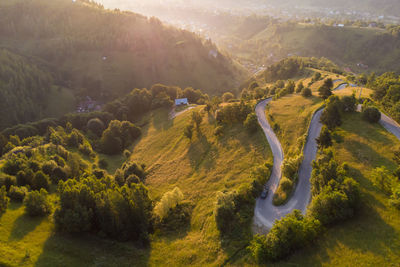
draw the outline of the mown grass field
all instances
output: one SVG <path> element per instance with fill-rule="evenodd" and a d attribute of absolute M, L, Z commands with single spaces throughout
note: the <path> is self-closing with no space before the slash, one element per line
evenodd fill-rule
<path fill-rule="evenodd" d="M 270 102 L 266 110 L 266 115 L 270 125 L 279 124 L 279 129 L 276 133 L 281 143 L 285 157 L 295 156 L 301 153 L 302 147 L 301 139 L 307 132 L 309 123 L 313 114 L 322 104 L 322 99 L 315 96 L 308 98 L 303 97 L 298 94 L 292 94 Z"/>
<path fill-rule="evenodd" d="M 226 190 L 234 190 L 251 181 L 250 174 L 253 167 L 268 160 L 272 161 L 272 156 L 267 142 L 261 130 L 253 135 L 249 135 L 242 126 L 238 125 L 228 128 L 223 137 L 217 138 L 214 134 L 213 118 L 205 114 L 201 128 L 200 133 L 195 133 L 191 142 L 183 134 L 183 128 L 189 123 L 192 111 L 187 111 L 172 121 L 167 119 L 166 114 L 155 114 L 150 122 L 144 130 L 143 138 L 138 142 L 133 151 L 132 160 L 142 161 L 147 165 L 150 172 L 146 182 L 154 199 L 160 199 L 163 194 L 176 186 L 181 189 L 186 199 L 192 203 L 193 210 L 189 229 L 184 229 L 179 233 L 174 233 L 166 236 L 161 235 L 155 236 L 151 244 L 149 265 L 177 266 L 192 265 L 197 266 L 220 265 L 237 251 L 245 246 L 252 236 L 250 225 L 242 239 L 238 241 L 225 240 L 221 242 L 213 214 L 216 192 Z"/>

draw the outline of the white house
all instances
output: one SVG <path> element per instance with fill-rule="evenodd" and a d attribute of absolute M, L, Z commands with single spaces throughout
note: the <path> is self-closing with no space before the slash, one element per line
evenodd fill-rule
<path fill-rule="evenodd" d="M 187 98 L 184 98 L 180 99 L 175 99 L 175 105 L 177 106 L 184 105 L 188 105 L 189 103 L 188 104 L 188 100 Z"/>

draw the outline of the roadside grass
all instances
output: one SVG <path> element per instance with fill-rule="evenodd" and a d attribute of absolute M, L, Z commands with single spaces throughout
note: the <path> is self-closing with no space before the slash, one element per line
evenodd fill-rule
<path fill-rule="evenodd" d="M 285 157 L 291 157 L 296 156 L 301 153 L 303 143 L 302 139 L 307 132 L 309 123 L 314 112 L 322 105 L 323 101 L 322 99 L 315 96 L 308 98 L 303 97 L 298 94 L 292 94 L 278 99 L 278 100 L 271 101 L 266 110 L 266 115 L 269 122 L 272 127 L 277 124 L 280 130 L 275 131 L 281 143 Z"/>
<path fill-rule="evenodd" d="M 361 97 L 364 98 L 370 98 L 370 96 L 373 92 L 373 90 L 367 88 L 355 87 L 347 87 L 341 90 L 339 90 L 333 91 L 333 94 L 340 96 L 351 96 L 354 92 L 357 99 L 358 97 L 359 99 L 360 93 L 361 90 Z"/>
<path fill-rule="evenodd" d="M 157 234 L 152 237 L 150 256 L 150 265 L 179 266 L 190 265 L 201 266 L 210 265 L 214 266 L 222 264 L 244 248 L 252 237 L 251 224 L 233 239 L 227 238 L 221 240 L 214 217 L 213 212 L 218 191 L 232 191 L 251 181 L 250 172 L 254 167 L 267 161 L 272 161 L 272 155 L 265 137 L 260 129 L 255 135 L 249 135 L 241 125 L 236 125 L 226 128 L 223 136 L 218 138 L 214 134 L 214 117 L 204 114 L 199 133 L 196 130 L 191 141 L 183 135 L 183 128 L 191 122 L 191 111 L 182 114 L 173 120 L 165 120 L 165 115 L 158 112 L 154 114 L 149 124 L 145 127 L 143 136 L 133 149 L 132 160 L 145 163 L 148 167 L 149 174 L 146 183 L 154 200 L 159 200 L 163 194 L 177 186 L 182 190 L 186 200 L 193 204 L 193 209 L 189 229 L 165 235 Z M 193 110 L 201 110 L 203 107 L 198 107 Z"/>
<path fill-rule="evenodd" d="M 298 94 L 294 94 L 292 95 L 288 95 L 277 100 L 271 101 L 266 110 L 266 115 L 270 123 L 278 137 L 281 143 L 285 159 L 295 158 L 302 154 L 302 150 L 306 140 L 306 135 L 308 131 L 308 127 L 313 114 L 322 104 L 322 99 L 314 96 L 306 98 Z M 293 191 L 296 185 L 296 177 L 282 177 L 280 184 L 273 198 L 274 205 L 281 205 L 287 202 Z"/>

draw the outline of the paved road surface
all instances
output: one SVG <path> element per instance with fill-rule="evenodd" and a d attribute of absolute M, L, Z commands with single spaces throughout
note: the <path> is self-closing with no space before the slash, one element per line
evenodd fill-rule
<path fill-rule="evenodd" d="M 400 127 L 398 123 L 391 118 L 387 116 L 387 115 L 381 112 L 381 119 L 379 122 L 385 129 L 394 135 L 400 140 Z"/>
<path fill-rule="evenodd" d="M 286 204 L 281 206 L 274 206 L 272 201 L 273 195 L 277 188 L 281 177 L 281 167 L 283 160 L 283 151 L 280 142 L 271 128 L 265 116 L 265 107 L 271 100 L 270 98 L 259 103 L 256 107 L 256 113 L 259 122 L 266 136 L 271 148 L 274 158 L 274 162 L 272 174 L 267 186 L 270 188 L 269 193 L 265 200 L 258 198 L 256 202 L 254 222 L 257 227 L 266 228 L 270 229 L 275 221 L 290 213 L 295 209 L 299 209 L 304 215 L 311 198 L 311 189 L 310 178 L 312 169 L 311 162 L 315 159 L 317 150 L 316 138 L 319 136 L 322 126 L 319 121 L 323 110 L 321 110 L 315 113 L 310 124 L 309 135 L 304 151 L 304 159 L 299 170 L 299 179 L 294 193 Z"/>

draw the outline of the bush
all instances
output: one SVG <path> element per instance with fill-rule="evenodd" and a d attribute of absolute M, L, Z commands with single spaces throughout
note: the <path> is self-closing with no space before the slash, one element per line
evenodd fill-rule
<path fill-rule="evenodd" d="M 255 113 L 250 113 L 249 115 L 248 113 L 246 120 L 244 122 L 244 126 L 250 133 L 254 133 L 258 130 L 259 126 L 257 117 Z"/>
<path fill-rule="evenodd" d="M 89 120 L 87 124 L 87 129 L 89 130 L 95 134 L 99 137 L 100 137 L 105 129 L 105 125 L 104 124 L 99 118 L 94 118 L 90 120 Z"/>
<path fill-rule="evenodd" d="M 166 192 L 161 199 L 156 205 L 154 208 L 154 212 L 161 220 L 165 218 L 170 210 L 172 210 L 183 200 L 184 196 L 180 189 L 176 186 L 172 191 Z"/>
<path fill-rule="evenodd" d="M 306 218 L 301 215 L 300 211 L 294 210 L 292 213 L 277 221 L 266 236 L 255 236 L 249 247 L 251 253 L 258 263 L 265 263 L 269 260 L 275 261 L 283 258 L 298 248 L 303 247 L 312 242 L 317 236 L 320 230 L 320 225 L 319 221 L 312 218 Z"/>
<path fill-rule="evenodd" d="M 223 102 L 227 103 L 225 102 L 230 102 L 228 101 L 234 99 L 234 95 L 232 93 L 228 92 L 227 92 L 225 93 L 224 93 L 222 97 L 223 101 Z"/>
<path fill-rule="evenodd" d="M 184 136 L 188 138 L 188 139 L 192 139 L 193 135 L 194 126 L 192 123 L 188 125 L 184 128 Z"/>
<path fill-rule="evenodd" d="M 301 92 L 302 96 L 305 97 L 310 97 L 312 96 L 312 92 L 310 88 L 306 87 L 308 88 L 304 88 Z"/>
<path fill-rule="evenodd" d="M 319 148 L 322 149 L 332 146 L 332 139 L 331 134 L 329 130 L 325 125 L 322 129 L 320 135 L 316 140 Z"/>
<path fill-rule="evenodd" d="M 52 206 L 50 201 L 48 195 L 47 191 L 44 189 L 40 189 L 40 191 L 33 191 L 27 194 L 24 201 L 25 208 L 25 212 L 30 216 L 44 216 L 51 213 Z"/>
<path fill-rule="evenodd" d="M 100 159 L 98 162 L 100 168 L 105 169 L 108 167 L 108 163 L 106 159 Z"/>
<path fill-rule="evenodd" d="M 9 190 L 11 186 L 13 186 L 17 185 L 17 180 L 15 176 L 8 175 L 3 173 L 0 173 L 0 187 L 5 186 L 7 191 Z"/>
<path fill-rule="evenodd" d="M 33 178 L 32 185 L 31 185 L 33 189 L 38 190 L 43 189 L 41 188 L 48 190 L 50 186 L 50 181 L 49 176 L 45 174 L 41 171 L 37 171 L 39 172 L 36 172 Z"/>
<path fill-rule="evenodd" d="M 381 118 L 381 114 L 379 110 L 377 108 L 373 107 L 367 107 L 362 113 L 362 118 L 367 121 L 371 123 L 378 123 Z"/>
<path fill-rule="evenodd" d="M 4 213 L 6 210 L 8 206 L 9 200 L 8 196 L 7 198 L 7 193 L 5 185 L 0 188 L 0 214 Z"/>
<path fill-rule="evenodd" d="M 27 188 L 22 186 L 23 187 L 11 186 L 9 191 L 8 194 L 9 198 L 14 201 L 17 202 L 21 202 L 23 201 L 25 197 L 28 192 Z"/>

